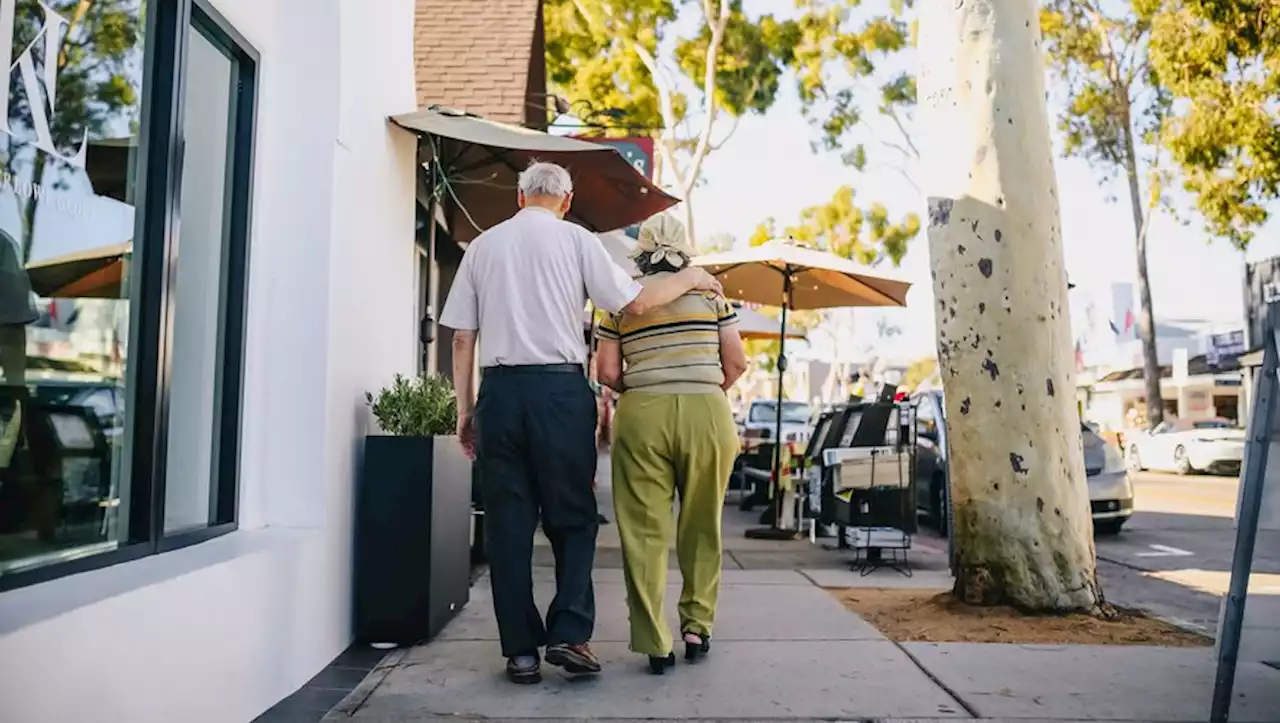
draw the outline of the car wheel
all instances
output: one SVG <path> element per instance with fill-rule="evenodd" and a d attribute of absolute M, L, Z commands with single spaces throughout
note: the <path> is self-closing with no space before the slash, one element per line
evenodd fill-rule
<path fill-rule="evenodd" d="M 946 535 L 948 531 L 948 518 L 945 493 L 945 479 L 939 476 L 934 478 L 931 484 L 931 507 L 930 514 L 936 528 L 942 535 Z"/>
<path fill-rule="evenodd" d="M 1094 525 L 1095 534 L 1111 536 L 1116 535 L 1120 533 L 1126 521 L 1125 519 L 1107 519 L 1105 520 L 1095 520 Z"/>
<path fill-rule="evenodd" d="M 1178 446 L 1174 451 L 1174 460 L 1176 472 L 1180 475 L 1186 475 L 1191 474 L 1196 471 L 1191 464 L 1184 447 Z"/>
<path fill-rule="evenodd" d="M 1139 472 L 1144 471 L 1138 447 L 1135 445 L 1129 449 L 1129 452 L 1127 456 L 1127 466 L 1131 472 Z"/>

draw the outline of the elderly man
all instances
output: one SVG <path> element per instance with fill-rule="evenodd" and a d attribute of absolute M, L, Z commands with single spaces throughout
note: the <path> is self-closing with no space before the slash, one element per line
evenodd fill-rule
<path fill-rule="evenodd" d="M 719 284 L 702 269 L 690 268 L 662 282 L 642 287 L 612 261 L 596 236 L 564 219 L 572 201 L 572 180 L 564 167 L 536 162 L 519 176 L 518 214 L 478 236 L 467 249 L 439 322 L 454 330 L 453 376 L 458 402 L 458 433 L 467 452 L 480 466 L 489 548 L 493 600 L 508 677 L 519 684 L 541 681 L 539 648 L 545 645 L 545 661 L 575 674 L 596 674 L 601 666 L 588 644 L 594 629 L 595 605 L 591 576 L 598 528 L 597 507 L 593 489 L 597 458 L 595 442 L 596 402 L 582 367 L 587 357 L 580 317 L 588 298 L 605 311 L 641 314 L 693 290 L 721 292 Z M 544 623 L 533 597 L 532 570 L 533 536 L 540 519 L 555 556 L 557 591 Z M 473 402 L 472 373 L 479 338 L 482 381 L 477 402 Z"/>

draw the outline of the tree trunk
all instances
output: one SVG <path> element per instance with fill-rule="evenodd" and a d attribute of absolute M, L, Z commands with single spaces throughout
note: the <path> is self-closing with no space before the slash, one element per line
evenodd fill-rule
<path fill-rule="evenodd" d="M 20 204 L 20 219 L 22 226 L 22 258 L 24 263 L 30 262 L 33 249 L 36 216 L 43 191 L 42 181 L 46 166 L 46 153 L 36 150 L 34 156 L 30 196 Z"/>
<path fill-rule="evenodd" d="M 686 238 L 690 245 L 695 251 L 699 251 L 699 247 L 695 233 L 695 225 L 694 212 L 692 198 L 692 184 L 686 192 L 685 191 L 681 206 L 685 226 Z"/>
<path fill-rule="evenodd" d="M 1074 402 L 1075 379 L 1056 186 L 1047 114 L 1036 0 L 966 0 L 935 8 L 921 17 L 919 100 L 926 127 L 925 176 L 931 185 L 928 234 L 937 311 L 938 351 L 943 378 L 951 455 L 949 467 L 958 569 L 954 594 L 972 604 L 1008 603 L 1032 611 L 1090 610 L 1099 604 L 1091 516 L 1082 454 L 1081 423 Z"/>
<path fill-rule="evenodd" d="M 1163 421 L 1163 404 L 1160 386 L 1160 370 L 1156 340 L 1154 316 L 1148 276 L 1146 247 L 1147 221 L 1143 206 L 1132 129 L 1126 117 L 1125 134 L 1125 170 L 1128 183 L 1134 226 L 1136 254 L 1137 286 L 1139 299 L 1138 328 L 1142 346 L 1145 390 L 1147 410 L 1147 429 L 1153 428 Z M 1115 320 L 1121 324 L 1124 320 Z"/>

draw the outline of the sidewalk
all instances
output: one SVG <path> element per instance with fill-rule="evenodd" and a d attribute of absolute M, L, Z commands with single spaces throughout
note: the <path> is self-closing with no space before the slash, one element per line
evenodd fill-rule
<path fill-rule="evenodd" d="M 843 555 L 801 542 L 747 541 L 741 533 L 754 520 L 728 505 L 725 511 L 725 566 L 713 652 L 694 667 L 682 662 L 664 677 L 647 675 L 644 658 L 627 650 L 627 622 L 616 526 L 602 527 L 595 574 L 598 617 L 593 646 L 606 666 L 599 678 L 573 681 L 546 665 L 542 685 L 518 686 L 505 682 L 487 576 L 476 581 L 469 606 L 431 644 L 392 653 L 325 721 L 362 723 L 487 720 L 708 720 L 795 721 L 826 720 L 935 721 L 967 719 L 1014 721 L 1136 721 L 1159 723 L 1207 720 L 1214 667 L 1211 649 L 1169 649 L 1153 647 L 892 643 L 821 587 L 950 587 L 943 554 L 938 550 L 914 549 L 915 575 L 910 579 L 887 569 L 862 577 L 847 570 Z M 1280 722 L 1280 672 L 1257 663 L 1239 667 L 1232 720 L 1244 723 Z M 535 554 L 536 594 L 544 608 L 554 593 L 551 553 L 544 545 Z M 672 569 L 668 601 L 678 596 L 679 573 Z M 606 479 L 602 479 L 602 509 L 612 519 Z M 677 629 L 673 605 L 668 605 L 673 632 Z"/>

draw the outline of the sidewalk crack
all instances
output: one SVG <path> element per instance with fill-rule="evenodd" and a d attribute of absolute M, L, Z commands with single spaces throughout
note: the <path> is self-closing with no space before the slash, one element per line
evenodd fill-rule
<path fill-rule="evenodd" d="M 974 707 L 965 700 L 954 690 L 923 665 L 920 660 L 901 643 L 895 640 L 891 642 L 908 657 L 911 662 L 937 686 L 951 697 L 971 718 L 978 719 L 982 717 Z"/>
<path fill-rule="evenodd" d="M 803 569 L 799 568 L 795 568 L 796 572 L 807 580 L 813 585 L 821 589 L 826 589 L 813 578 Z"/>

